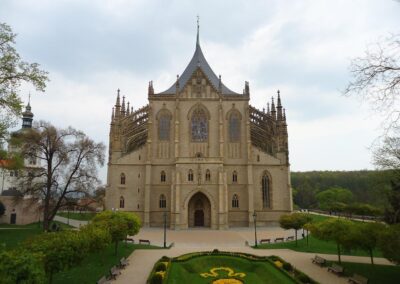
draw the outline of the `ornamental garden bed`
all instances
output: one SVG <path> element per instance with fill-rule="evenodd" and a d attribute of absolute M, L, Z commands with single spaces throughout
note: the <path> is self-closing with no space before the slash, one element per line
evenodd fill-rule
<path fill-rule="evenodd" d="M 202 252 L 192 253 L 173 258 L 163 257 L 155 263 L 154 267 L 147 280 L 147 284 L 170 284 L 174 283 L 213 284 L 254 284 L 261 283 L 265 284 L 272 283 L 313 283 L 318 283 L 297 269 L 277 256 L 261 257 L 245 253 L 227 252 L 222 252 L 215 250 L 211 252 Z"/>

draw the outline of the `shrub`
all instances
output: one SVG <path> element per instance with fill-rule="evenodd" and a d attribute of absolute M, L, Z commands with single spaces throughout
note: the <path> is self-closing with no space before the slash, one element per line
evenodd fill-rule
<path fill-rule="evenodd" d="M 311 283 L 311 279 L 305 274 L 300 272 L 297 276 L 297 278 L 300 282 L 305 283 Z"/>
<path fill-rule="evenodd" d="M 214 254 L 219 253 L 219 250 L 217 249 L 215 249 L 211 252 Z"/>
<path fill-rule="evenodd" d="M 150 280 L 150 284 L 162 284 L 163 282 L 163 278 L 161 274 L 154 273 L 151 278 Z"/>
<path fill-rule="evenodd" d="M 165 263 L 164 262 L 160 262 L 156 264 L 155 270 L 156 272 L 161 271 L 166 271 L 167 267 Z"/>
<path fill-rule="evenodd" d="M 43 264 L 41 262 L 41 255 L 35 255 L 28 251 L 22 250 L 17 251 L 1 252 L 0 255 L 0 282 L 4 284 L 25 283 L 36 284 L 45 283 L 45 272 Z"/>
<path fill-rule="evenodd" d="M 289 272 L 293 270 L 293 268 L 291 264 L 287 262 L 284 262 L 282 268 L 287 271 Z"/>
<path fill-rule="evenodd" d="M 160 260 L 162 262 L 169 262 L 170 260 L 170 258 L 166 256 L 162 256 Z"/>

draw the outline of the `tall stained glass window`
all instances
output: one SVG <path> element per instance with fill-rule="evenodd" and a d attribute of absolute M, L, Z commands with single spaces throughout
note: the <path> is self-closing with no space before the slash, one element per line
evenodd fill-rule
<path fill-rule="evenodd" d="M 207 141 L 208 137 L 208 125 L 207 116 L 204 109 L 200 108 L 196 108 L 198 109 L 195 109 L 192 115 L 191 122 L 191 131 L 192 141 L 195 142 L 203 142 Z"/>
<path fill-rule="evenodd" d="M 159 119 L 159 140 L 169 140 L 170 138 L 170 116 L 166 115 L 162 115 Z"/>

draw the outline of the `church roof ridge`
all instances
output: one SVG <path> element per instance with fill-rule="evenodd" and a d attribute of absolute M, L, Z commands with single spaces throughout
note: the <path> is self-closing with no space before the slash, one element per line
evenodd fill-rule
<path fill-rule="evenodd" d="M 191 60 L 181 75 L 178 80 L 179 87 L 178 91 L 182 91 L 185 86 L 192 76 L 195 71 L 200 68 L 213 86 L 217 91 L 219 87 L 219 79 L 210 66 L 205 58 L 200 45 L 199 40 L 199 24 L 197 27 L 196 48 L 193 56 Z M 222 83 L 221 84 L 221 91 L 223 95 L 242 95 L 231 90 Z M 170 88 L 165 91 L 158 93 L 158 95 L 171 94 L 175 94 L 176 90 L 176 82 Z"/>

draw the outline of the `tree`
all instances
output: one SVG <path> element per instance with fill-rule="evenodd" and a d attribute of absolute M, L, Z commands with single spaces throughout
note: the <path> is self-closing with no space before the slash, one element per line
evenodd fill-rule
<path fill-rule="evenodd" d="M 320 209 L 324 210 L 343 211 L 345 205 L 350 203 L 353 199 L 353 195 L 351 191 L 347 189 L 338 187 L 335 187 L 318 193 L 316 196 L 319 206 Z"/>
<path fill-rule="evenodd" d="M 128 235 L 136 235 L 139 231 L 141 226 L 140 219 L 133 213 L 117 211 L 115 212 L 107 210 L 97 214 L 92 220 L 92 225 L 100 226 L 107 229 L 111 236 L 111 240 L 115 245 L 115 255 L 117 255 L 118 247 L 119 242 L 125 240 Z"/>
<path fill-rule="evenodd" d="M 399 102 L 400 86 L 400 34 L 395 34 L 368 47 L 364 56 L 353 59 L 350 65 L 350 71 L 352 75 L 352 79 L 345 88 L 344 93 L 347 95 L 356 95 L 360 97 L 364 100 L 370 103 L 373 109 L 385 115 L 385 120 L 384 127 L 386 131 L 395 130 L 398 128 L 400 120 Z"/>
<path fill-rule="evenodd" d="M 64 205 L 68 205 L 66 201 L 67 197 L 72 196 L 76 197 L 80 195 L 85 196 L 98 185 L 97 170 L 97 165 L 103 165 L 105 148 L 104 144 L 95 142 L 83 133 L 70 127 L 66 129 L 60 129 L 55 127 L 49 123 L 41 121 L 31 129 L 27 129 L 16 134 L 20 138 L 23 155 L 27 158 L 33 157 L 42 160 L 43 169 L 29 171 L 21 180 L 22 193 L 31 195 L 43 200 L 43 229 L 47 231 L 51 222 L 59 209 Z"/>
<path fill-rule="evenodd" d="M 385 225 L 379 223 L 354 223 L 354 230 L 351 231 L 354 244 L 358 247 L 367 252 L 370 256 L 371 264 L 374 264 L 373 259 L 373 253 L 374 249 L 378 246 L 378 242 L 380 238 L 382 232 L 386 230 Z"/>
<path fill-rule="evenodd" d="M 385 231 L 382 232 L 379 242 L 379 247 L 381 250 L 385 258 L 397 264 L 400 264 L 400 224 L 390 225 Z"/>
<path fill-rule="evenodd" d="M 310 228 L 313 235 L 317 238 L 323 240 L 332 241 L 336 242 L 337 246 L 338 260 L 341 264 L 341 247 L 346 248 L 350 248 L 354 245 L 352 235 L 351 233 L 354 228 L 354 222 L 347 220 L 334 218 L 330 218 L 316 224 Z"/>
<path fill-rule="evenodd" d="M 15 122 L 15 118 L 20 116 L 22 108 L 22 103 L 18 93 L 19 88 L 22 82 L 26 82 L 31 84 L 39 91 L 44 91 L 48 80 L 47 73 L 39 68 L 39 64 L 35 63 L 28 63 L 22 60 L 15 48 L 15 42 L 16 34 L 13 33 L 11 27 L 4 23 L 0 23 L 0 140 L 3 139 L 8 128 Z"/>
<path fill-rule="evenodd" d="M 306 214 L 300 213 L 295 213 L 291 214 L 285 214 L 280 217 L 279 222 L 281 227 L 287 230 L 288 229 L 294 229 L 295 231 L 295 235 L 296 245 L 297 247 L 297 231 L 302 228 L 303 228 L 305 224 L 310 222 L 311 218 Z"/>

